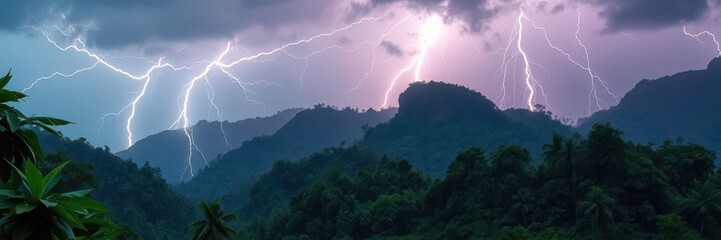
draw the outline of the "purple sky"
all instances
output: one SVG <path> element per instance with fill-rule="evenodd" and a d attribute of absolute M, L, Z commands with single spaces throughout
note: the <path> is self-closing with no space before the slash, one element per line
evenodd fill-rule
<path fill-rule="evenodd" d="M 175 71 L 166 67 L 150 71 L 146 92 L 137 102 L 131 127 L 133 142 L 154 133 L 173 127 L 182 127 L 186 115 L 190 125 L 202 119 L 233 121 L 254 116 L 266 116 L 290 107 L 309 107 L 318 103 L 359 108 L 380 108 L 388 91 L 388 106 L 397 106 L 396 96 L 415 78 L 416 67 L 420 80 L 437 80 L 465 85 L 482 93 L 503 108 L 527 108 L 530 91 L 526 84 L 528 78 L 535 95 L 531 102 L 545 105 L 559 117 L 574 119 L 617 104 L 613 94 L 620 98 L 642 79 L 651 79 L 692 69 L 703 69 L 712 58 L 719 55 L 718 46 L 708 34 L 697 39 L 683 34 L 683 25 L 691 33 L 709 32 L 721 34 L 718 0 L 570 0 L 566 1 L 456 0 L 391 0 L 349 1 L 315 0 L 242 1 L 222 0 L 209 4 L 204 1 L 81 1 L 30 0 L 0 3 L 0 67 L 13 68 L 14 80 L 10 87 L 21 91 L 37 79 L 57 73 L 68 74 L 93 66 L 98 60 L 72 49 L 63 52 L 45 38 L 43 31 L 62 48 L 81 41 L 103 61 L 136 77 L 144 75 L 160 60 L 178 67 L 197 64 L 195 68 Z M 41 81 L 27 91 L 29 100 L 18 105 L 26 113 L 61 117 L 78 123 L 61 129 L 71 137 L 87 137 L 93 144 L 110 146 L 114 150 L 125 149 L 128 143 L 126 125 L 132 109 L 130 103 L 137 99 L 148 78 L 133 79 L 99 63 L 95 68 L 67 78 L 60 75 Z M 195 79 L 195 84 L 189 95 L 186 114 L 182 112 L 187 86 Z M 435 29 L 428 24 L 432 18 L 443 18 L 443 24 Z M 230 48 L 218 64 L 209 66 L 229 44 Z M 398 77 L 393 89 L 388 90 L 392 81 L 405 67 L 410 70 Z M 527 58 L 531 77 L 527 78 L 523 52 Z M 541 31 L 532 24 L 545 29 L 552 48 Z M 279 46 L 302 41 L 274 52 Z M 597 91 L 588 101 L 594 83 Z M 257 58 L 242 60 L 269 51 Z M 525 17 L 518 21 L 522 10 Z"/>

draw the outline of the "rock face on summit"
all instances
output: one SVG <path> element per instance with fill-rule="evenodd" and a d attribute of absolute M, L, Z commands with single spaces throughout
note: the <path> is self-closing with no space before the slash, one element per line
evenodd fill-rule
<path fill-rule="evenodd" d="M 652 142 L 659 144 L 667 139 L 676 140 L 679 136 L 689 142 L 703 145 L 721 154 L 721 58 L 716 58 L 711 61 L 706 69 L 683 72 L 653 80 L 642 80 L 624 97 L 618 105 L 609 109 L 595 113 L 590 118 L 580 120 L 579 130 L 586 131 L 594 124 L 610 122 L 612 126 L 623 131 L 625 136 L 638 143 Z"/>

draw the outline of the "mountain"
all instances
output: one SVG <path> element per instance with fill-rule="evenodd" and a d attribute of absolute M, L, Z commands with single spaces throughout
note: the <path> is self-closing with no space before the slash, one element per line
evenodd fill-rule
<path fill-rule="evenodd" d="M 551 138 L 554 132 L 564 135 L 570 135 L 570 130 L 564 125 L 552 119 L 550 112 L 540 111 L 535 112 L 519 109 L 499 110 L 494 103 L 476 91 L 457 85 L 432 81 L 411 84 L 399 97 L 398 114 L 391 120 L 368 130 L 360 144 L 381 153 L 408 160 L 420 169 L 434 176 L 443 176 L 450 162 L 460 151 L 472 147 L 478 147 L 490 150 L 498 148 L 502 144 L 518 144 L 529 149 L 536 160 L 540 155 L 541 146 Z"/>
<path fill-rule="evenodd" d="M 689 71 L 663 77 L 656 80 L 641 80 L 633 89 L 627 93 L 617 106 L 612 107 L 608 110 L 600 111 L 585 119 L 579 120 L 579 130 L 588 131 L 593 124 L 610 122 L 612 126 L 623 131 L 625 136 L 634 141 L 643 143 L 652 142 L 659 144 L 668 139 L 676 139 L 680 137 L 690 142 L 703 145 L 721 154 L 721 98 L 721 57 L 712 60 L 704 70 Z"/>
<path fill-rule="evenodd" d="M 214 122 L 202 121 L 191 127 L 197 149 L 193 154 L 192 162 L 196 169 L 202 168 L 206 163 L 221 154 L 238 147 L 244 142 L 258 136 L 269 135 L 273 134 L 303 109 L 298 108 L 281 111 L 272 116 L 247 119 L 234 122 Z M 191 176 L 187 173 L 183 176 L 184 169 L 187 163 L 188 143 L 185 133 L 180 129 L 168 130 L 150 136 L 139 141 L 126 150 L 120 151 L 116 155 L 125 159 L 131 159 L 138 164 L 149 162 L 152 166 L 160 168 L 165 179 L 174 184 Z"/>
<path fill-rule="evenodd" d="M 269 171 L 278 160 L 296 161 L 301 158 L 328 147 L 351 143 L 362 138 L 364 129 L 389 120 L 396 113 L 396 109 L 386 109 L 378 111 L 372 109 L 362 112 L 348 108 L 340 110 L 335 108 L 322 105 L 317 105 L 312 109 L 301 111 L 273 135 L 257 137 L 244 143 L 241 147 L 224 154 L 205 168 L 200 170 L 198 174 L 188 182 L 177 185 L 177 189 L 192 199 L 212 199 L 231 192 L 246 198 L 253 183 L 257 181 L 259 176 Z"/>

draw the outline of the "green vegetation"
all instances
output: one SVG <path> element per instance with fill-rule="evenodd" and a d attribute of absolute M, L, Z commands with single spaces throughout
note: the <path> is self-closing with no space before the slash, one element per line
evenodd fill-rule
<path fill-rule="evenodd" d="M 477 148 L 471 148 L 460 153 L 451 163 L 443 179 L 432 181 L 424 174 L 415 171 L 408 161 L 382 160 L 376 167 L 356 172 L 329 167 L 311 183 L 307 183 L 283 205 L 265 217 L 260 214 L 241 233 L 244 237 L 254 239 L 549 239 L 674 239 L 721 239 L 721 174 L 716 173 L 713 164 L 715 154 L 695 144 L 667 141 L 656 148 L 624 141 L 621 132 L 605 124 L 596 124 L 586 137 L 575 135 L 567 138 L 556 134 L 544 148 L 543 159 L 534 166 L 528 151 L 517 145 L 503 145 L 490 155 Z M 307 172 L 303 164 L 277 164 L 272 172 Z M 264 195 L 276 201 L 283 198 L 276 195 Z M 334 149 L 338 152 L 349 152 L 349 149 Z M 314 174 L 321 170 L 313 169 Z"/>
<path fill-rule="evenodd" d="M 228 226 L 227 223 L 237 220 L 237 216 L 232 214 L 226 215 L 223 211 L 219 200 L 215 200 L 209 204 L 202 201 L 199 206 L 205 218 L 191 224 L 188 228 L 193 234 L 192 240 L 221 239 L 230 239 L 238 234 L 237 232 Z"/>
<path fill-rule="evenodd" d="M 652 142 L 660 143 L 667 139 L 675 139 L 681 136 L 688 141 L 699 144 L 717 153 L 721 152 L 721 110 L 721 100 L 717 91 L 721 88 L 721 81 L 718 81 L 718 77 L 721 73 L 721 58 L 715 58 L 709 63 L 707 68 L 703 70 L 686 71 L 652 80 L 643 80 L 639 82 L 620 100 L 619 104 L 608 109 L 594 113 L 589 118 L 579 120 L 580 125 L 578 129 L 583 132 L 588 131 L 594 124 L 610 122 L 613 126 L 624 132 L 626 137 L 640 143 Z"/>
<path fill-rule="evenodd" d="M 47 117 L 28 117 L 13 107 L 6 105 L 10 102 L 18 102 L 26 96 L 22 93 L 6 90 L 5 87 L 11 79 L 10 72 L 0 79 L 0 160 L 0 181 L 0 217 L 0 239 L 31 239 L 116 239 L 121 233 L 120 228 L 103 216 L 108 210 L 101 204 L 86 196 L 93 190 L 89 189 L 67 192 L 58 192 L 56 188 L 62 177 L 61 172 L 70 162 L 63 162 L 44 175 L 36 166 L 36 162 L 45 159 L 38 137 L 32 127 L 38 128 L 57 137 L 63 138 L 52 126 L 67 125 L 68 121 Z M 19 170 L 24 166 L 24 171 Z"/>
<path fill-rule="evenodd" d="M 40 134 L 41 143 L 48 152 L 59 153 L 47 156 L 51 161 L 42 161 L 52 166 L 68 159 L 74 159 L 66 168 L 67 174 L 59 185 L 71 187 L 78 186 L 84 188 L 96 186 L 96 191 L 92 192 L 92 197 L 106 206 L 110 211 L 107 215 L 117 223 L 125 227 L 126 231 L 124 239 L 162 240 L 166 239 L 185 239 L 189 236 L 183 229 L 194 220 L 196 213 L 192 202 L 172 189 L 170 185 L 161 177 L 160 170 L 147 164 L 139 166 L 130 160 L 124 160 L 114 155 L 106 148 L 94 148 L 83 138 L 74 141 L 57 139 L 44 134 Z"/>
<path fill-rule="evenodd" d="M 80 190 L 71 192 L 54 192 L 56 185 L 60 180 L 60 172 L 69 162 L 64 163 L 52 170 L 44 177 L 40 171 L 32 162 L 26 162 L 24 172 L 14 167 L 15 172 L 22 182 L 22 187 L 18 189 L 0 189 L 0 212 L 6 213 L 0 221 L 3 231 L 0 232 L 0 237 L 18 239 L 50 239 L 55 238 L 74 239 L 78 236 L 84 236 L 88 239 L 103 239 L 108 238 L 113 239 L 120 235 L 120 228 L 102 216 L 109 211 L 101 204 L 87 196 L 93 189 Z"/>
<path fill-rule="evenodd" d="M 479 93 L 464 87 L 457 85 L 431 81 L 411 84 L 400 96 L 398 114 L 386 123 L 382 123 L 373 128 L 369 128 L 360 144 L 375 151 L 408 160 L 421 170 L 435 177 L 443 177 L 453 157 L 459 152 L 472 147 L 479 147 L 485 149 L 495 149 L 504 144 L 517 144 L 530 150 L 530 155 L 536 157 L 541 155 L 541 145 L 556 132 L 565 136 L 570 135 L 568 127 L 550 118 L 553 113 L 541 111 L 536 112 L 520 109 L 499 110 L 494 103 Z"/>
<path fill-rule="evenodd" d="M 395 109 L 387 109 L 380 111 L 370 110 L 362 112 L 349 108 L 339 109 L 319 104 L 312 109 L 305 110 L 298 113 L 284 126 L 271 136 L 261 136 L 245 142 L 238 148 L 228 152 L 211 162 L 209 166 L 203 169 L 190 181 L 186 183 L 179 184 L 176 189 L 193 200 L 205 200 L 219 198 L 231 192 L 238 197 L 246 199 L 253 185 L 261 175 L 271 170 L 275 162 L 282 160 L 295 161 L 329 147 L 336 146 L 342 143 L 351 143 L 363 137 L 363 127 L 375 126 L 377 123 L 386 121 L 395 114 Z"/>

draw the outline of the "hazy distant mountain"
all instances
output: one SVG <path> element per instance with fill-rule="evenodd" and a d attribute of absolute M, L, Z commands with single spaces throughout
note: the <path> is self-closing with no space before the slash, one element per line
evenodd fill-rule
<path fill-rule="evenodd" d="M 721 58 L 716 58 L 709 63 L 707 69 L 683 72 L 655 80 L 642 80 L 629 92 L 623 98 L 618 105 L 606 110 L 595 113 L 589 118 L 580 120 L 579 130 L 586 131 L 595 123 L 610 122 L 612 126 L 623 131 L 626 137 L 636 142 L 645 143 L 650 141 L 660 145 L 665 139 L 676 140 L 679 136 L 687 141 L 703 145 L 721 154 Z"/>
<path fill-rule="evenodd" d="M 566 126 L 550 118 L 550 113 L 542 112 L 533 112 L 521 109 L 499 110 L 494 103 L 476 91 L 457 85 L 431 81 L 413 84 L 399 96 L 399 113 L 387 123 L 381 124 L 367 131 L 364 139 L 361 144 L 379 152 L 406 159 L 422 170 L 436 176 L 443 176 L 450 162 L 457 153 L 470 147 L 479 147 L 492 152 L 502 144 L 519 144 L 527 148 L 535 156 L 539 156 L 542 144 L 548 142 L 554 132 L 565 135 L 571 133 Z"/>
<path fill-rule="evenodd" d="M 257 137 L 244 143 L 241 147 L 225 154 L 200 171 L 191 181 L 178 185 L 177 189 L 194 199 L 211 199 L 232 191 L 242 196 L 246 196 L 252 185 L 260 175 L 269 171 L 278 160 L 296 161 L 301 158 L 328 147 L 349 144 L 362 138 L 364 129 L 386 121 L 396 113 L 396 109 L 386 109 L 381 111 L 371 110 L 361 112 L 348 108 L 342 110 L 317 104 L 314 108 L 300 112 L 284 126 L 273 135 Z"/>
<path fill-rule="evenodd" d="M 201 121 L 192 127 L 193 135 L 197 149 L 193 153 L 192 163 L 196 170 L 204 167 L 206 162 L 215 159 L 218 155 L 239 147 L 243 142 L 258 136 L 269 135 L 273 134 L 303 109 L 298 108 L 281 111 L 272 116 L 247 119 L 234 122 L 224 122 L 221 129 L 221 122 Z M 162 170 L 163 178 L 172 183 L 177 183 L 182 179 L 186 180 L 190 177 L 190 173 L 182 174 L 187 163 L 188 149 L 187 137 L 181 129 L 164 131 L 150 136 L 137 142 L 127 150 L 120 151 L 116 155 L 126 159 L 131 159 L 139 165 L 148 162 L 154 167 L 158 167 Z"/>

